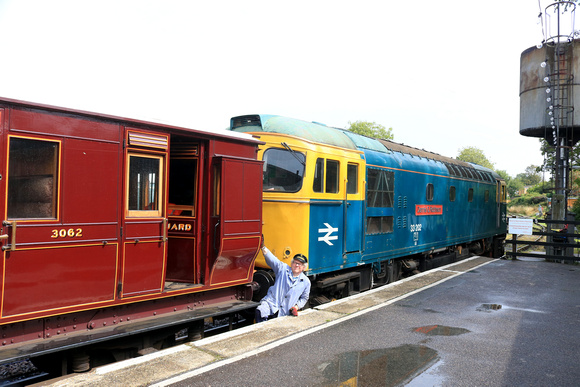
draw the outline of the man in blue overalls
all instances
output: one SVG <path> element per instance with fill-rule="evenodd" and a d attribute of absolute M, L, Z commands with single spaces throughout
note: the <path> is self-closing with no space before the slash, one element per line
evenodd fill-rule
<path fill-rule="evenodd" d="M 262 300 L 255 313 L 256 322 L 261 322 L 273 318 L 292 314 L 297 316 L 299 310 L 305 305 L 309 298 L 311 283 L 307 276 L 303 273 L 308 259 L 303 254 L 298 254 L 294 256 L 290 267 L 281 261 L 275 256 L 264 246 L 263 237 L 261 247 L 267 263 L 275 273 L 275 283 L 269 289 L 266 296 Z"/>

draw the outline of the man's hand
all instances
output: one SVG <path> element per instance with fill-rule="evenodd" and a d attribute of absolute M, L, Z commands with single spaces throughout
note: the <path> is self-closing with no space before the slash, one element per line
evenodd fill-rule
<path fill-rule="evenodd" d="M 294 316 L 298 316 L 298 310 L 297 306 L 295 306 L 290 309 L 290 313 Z"/>

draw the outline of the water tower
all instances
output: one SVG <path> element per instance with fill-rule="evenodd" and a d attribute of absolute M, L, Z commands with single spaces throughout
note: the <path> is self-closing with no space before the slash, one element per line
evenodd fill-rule
<path fill-rule="evenodd" d="M 521 54 L 520 75 L 520 135 L 543 138 L 553 147 L 554 163 L 552 172 L 555 184 L 555 193 L 552 200 L 551 216 L 553 220 L 567 220 L 567 197 L 571 186 L 570 177 L 570 151 L 580 138 L 580 40 L 574 40 L 579 35 L 574 26 L 576 7 L 575 3 L 567 1 L 552 2 L 542 9 L 539 16 L 542 24 L 544 40 L 536 46 L 526 50 Z"/>

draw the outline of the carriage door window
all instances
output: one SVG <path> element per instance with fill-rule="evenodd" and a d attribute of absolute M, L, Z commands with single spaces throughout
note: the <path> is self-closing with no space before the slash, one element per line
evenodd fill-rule
<path fill-rule="evenodd" d="M 7 201 L 8 218 L 13 219 L 40 218 L 56 218 L 58 177 L 59 143 L 54 141 L 45 141 L 11 137 L 9 144 L 8 196 Z"/>
<path fill-rule="evenodd" d="M 129 154 L 129 169 L 127 186 L 128 186 L 127 204 L 128 216 L 161 216 L 162 210 L 161 202 L 162 194 L 162 158 L 154 156 L 145 155 Z"/>
<path fill-rule="evenodd" d="M 196 187 L 198 166 L 198 145 L 191 143 L 172 143 L 169 171 L 169 193 L 168 208 L 169 216 L 180 216 L 191 217 L 195 216 Z"/>

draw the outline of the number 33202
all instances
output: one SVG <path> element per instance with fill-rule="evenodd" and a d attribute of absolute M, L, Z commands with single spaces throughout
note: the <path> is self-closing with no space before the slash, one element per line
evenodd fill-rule
<path fill-rule="evenodd" d="M 59 238 L 72 237 L 70 238 L 78 237 L 82 237 L 83 230 L 84 229 L 80 228 L 75 229 L 71 228 L 69 229 L 59 229 L 61 230 L 53 229 L 52 231 L 51 238 Z"/>

